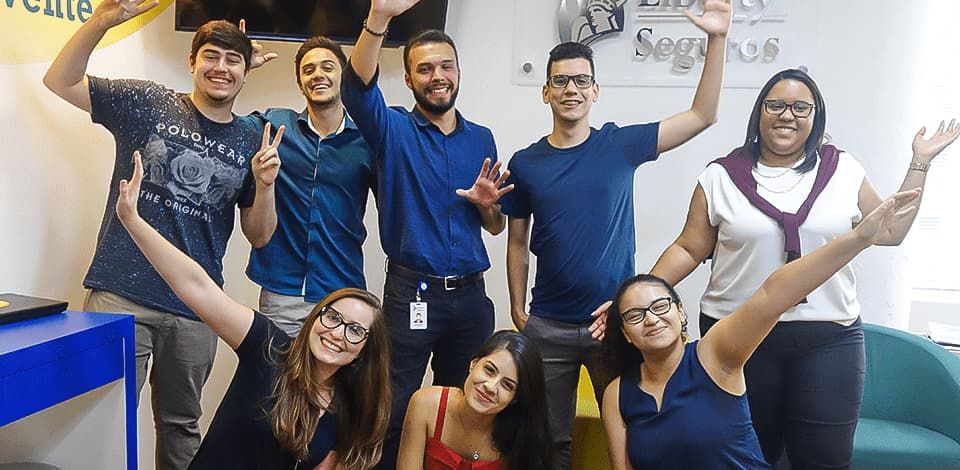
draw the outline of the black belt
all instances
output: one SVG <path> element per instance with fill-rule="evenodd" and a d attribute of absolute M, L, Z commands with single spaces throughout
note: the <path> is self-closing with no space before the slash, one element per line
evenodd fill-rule
<path fill-rule="evenodd" d="M 387 272 L 416 281 L 424 281 L 430 286 L 449 291 L 475 284 L 483 280 L 483 271 L 479 272 L 461 275 L 439 276 L 422 273 L 395 263 L 388 262 L 387 268 Z"/>

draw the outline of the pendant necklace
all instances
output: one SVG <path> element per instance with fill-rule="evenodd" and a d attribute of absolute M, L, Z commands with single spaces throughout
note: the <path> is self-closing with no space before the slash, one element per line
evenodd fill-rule
<path fill-rule="evenodd" d="M 465 393 L 464 393 L 459 404 L 457 408 L 457 416 L 459 421 L 462 428 L 466 431 L 465 423 L 462 417 L 462 407 L 467 406 L 465 402 L 466 400 Z M 474 449 L 471 456 L 473 462 L 479 462 L 480 458 L 480 452 L 481 446 Z"/>

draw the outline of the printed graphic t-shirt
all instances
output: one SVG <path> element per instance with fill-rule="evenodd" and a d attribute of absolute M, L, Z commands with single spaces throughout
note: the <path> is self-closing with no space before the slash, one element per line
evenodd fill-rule
<path fill-rule="evenodd" d="M 197 110 L 187 94 L 179 93 L 152 82 L 136 80 L 111 80 L 90 76 L 91 118 L 105 127 L 115 136 L 116 156 L 105 209 L 98 237 L 95 255 L 84 281 L 84 287 L 110 291 L 147 307 L 173 313 L 193 319 L 198 319 L 175 295 L 146 259 L 125 230 L 116 215 L 115 209 L 120 179 L 130 179 L 134 169 L 133 151 L 140 150 L 145 174 L 139 198 L 139 214 L 164 237 L 199 263 L 218 285 L 223 286 L 222 261 L 234 224 L 235 206 L 250 207 L 256 192 L 249 161 L 259 148 L 260 138 L 235 118 L 229 123 L 217 123 L 208 119 Z"/>

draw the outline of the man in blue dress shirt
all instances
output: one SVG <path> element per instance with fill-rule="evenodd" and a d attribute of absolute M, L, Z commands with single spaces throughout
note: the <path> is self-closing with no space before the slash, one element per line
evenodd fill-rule
<path fill-rule="evenodd" d="M 277 229 L 267 246 L 252 249 L 247 272 L 249 278 L 261 286 L 260 311 L 291 336 L 295 336 L 315 304 L 332 291 L 346 287 L 366 289 L 362 247 L 366 234 L 364 219 L 368 193 L 375 184 L 373 163 L 369 148 L 343 107 L 340 97 L 341 76 L 347 60 L 339 44 L 327 38 L 317 36 L 302 43 L 295 57 L 297 83 L 308 105 L 301 113 L 290 109 L 269 109 L 263 113 L 254 113 L 244 118 L 245 122 L 260 132 L 268 122 L 274 130 L 286 126 L 279 148 L 285 159 L 276 183 Z M 255 54 L 255 67 L 275 58 L 276 54 Z"/>
<path fill-rule="evenodd" d="M 494 324 L 493 302 L 486 296 L 482 274 L 490 265 L 481 234 L 481 226 L 494 236 L 505 229 L 505 220 L 496 202 L 511 187 L 500 188 L 507 174 L 500 175 L 494 140 L 490 130 L 467 120 L 454 108 L 460 77 L 455 45 L 443 31 L 426 31 L 409 40 L 404 50 L 405 81 L 417 101 L 413 110 L 388 107 L 377 84 L 379 50 L 391 19 L 415 4 L 415 0 L 374 1 L 343 78 L 343 102 L 372 149 L 377 168 L 379 223 L 383 249 L 389 258 L 383 304 L 391 339 L 391 379 L 394 393 L 391 421 L 380 467 L 394 469 L 401 427 L 409 398 L 420 385 L 431 352 L 435 385 L 461 386 L 468 371 L 470 358 L 492 331 Z"/>

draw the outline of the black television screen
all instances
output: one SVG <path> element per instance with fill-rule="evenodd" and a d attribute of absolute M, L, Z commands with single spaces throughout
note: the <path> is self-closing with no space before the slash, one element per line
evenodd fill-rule
<path fill-rule="evenodd" d="M 236 23 L 241 19 L 245 19 L 247 32 L 251 38 L 288 41 L 300 41 L 315 35 L 323 35 L 343 43 L 355 43 L 370 8 L 370 0 L 176 0 L 176 13 L 175 28 L 179 31 L 194 31 L 205 22 L 215 19 L 224 19 Z M 422 0 L 416 5 L 391 21 L 385 44 L 394 47 L 402 45 L 409 37 L 424 29 L 444 29 L 447 9 L 447 0 Z"/>

